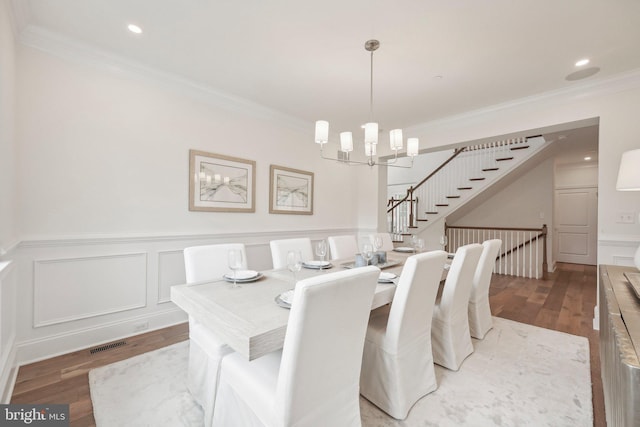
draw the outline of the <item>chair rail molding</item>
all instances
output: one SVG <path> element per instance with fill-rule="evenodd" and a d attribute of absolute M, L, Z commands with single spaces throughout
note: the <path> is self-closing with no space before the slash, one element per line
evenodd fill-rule
<path fill-rule="evenodd" d="M 15 346 L 17 351 L 12 365 L 19 365 L 90 347 L 156 329 L 187 321 L 187 315 L 170 301 L 171 286 L 185 283 L 183 249 L 189 246 L 235 242 L 246 244 L 249 267 L 256 270 L 272 269 L 269 240 L 302 237 L 308 237 L 315 241 L 339 234 L 367 235 L 372 229 L 328 228 L 222 233 L 162 233 L 146 234 L 136 233 L 112 235 L 31 236 L 21 239 L 12 253 L 12 263 L 17 305 L 10 321 L 16 328 Z"/>

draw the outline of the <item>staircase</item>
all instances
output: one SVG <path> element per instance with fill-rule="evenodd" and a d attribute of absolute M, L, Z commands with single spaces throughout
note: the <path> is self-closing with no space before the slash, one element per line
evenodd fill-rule
<path fill-rule="evenodd" d="M 517 168 L 549 145 L 541 135 L 496 141 L 465 147 L 455 150 L 452 156 L 416 185 L 408 188 L 406 195 L 393 197 L 388 202 L 387 216 L 388 230 L 392 235 L 395 242 L 403 242 L 405 236 L 419 234 L 433 223 L 451 213 Z"/>

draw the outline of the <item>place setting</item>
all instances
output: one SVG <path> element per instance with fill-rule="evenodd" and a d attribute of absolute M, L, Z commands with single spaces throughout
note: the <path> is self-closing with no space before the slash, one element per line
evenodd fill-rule
<path fill-rule="evenodd" d="M 317 260 L 309 260 L 301 262 L 303 268 L 320 270 L 329 269 L 333 267 L 332 263 L 329 261 L 325 261 L 324 258 L 327 253 L 327 245 L 325 240 L 321 240 L 315 244 L 315 254 L 321 259 Z"/>

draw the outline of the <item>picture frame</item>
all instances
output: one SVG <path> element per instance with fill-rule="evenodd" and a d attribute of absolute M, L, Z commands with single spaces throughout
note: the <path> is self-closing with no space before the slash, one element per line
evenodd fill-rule
<path fill-rule="evenodd" d="M 314 179 L 314 174 L 311 172 L 275 165 L 270 165 L 269 213 L 276 214 L 288 214 L 313 215 Z"/>
<path fill-rule="evenodd" d="M 255 212 L 255 161 L 229 156 L 196 150 L 189 150 L 189 211 L 226 212 Z"/>

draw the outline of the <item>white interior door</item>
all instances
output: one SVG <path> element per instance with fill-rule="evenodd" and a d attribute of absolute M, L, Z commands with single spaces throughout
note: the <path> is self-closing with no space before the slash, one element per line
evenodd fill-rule
<path fill-rule="evenodd" d="M 556 261 L 561 262 L 595 265 L 597 261 L 597 187 L 588 188 L 562 189 L 555 190 L 555 221 Z"/>

